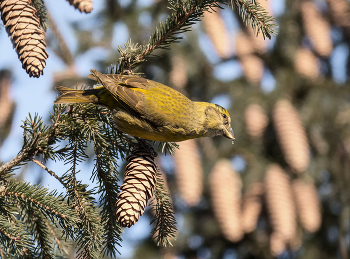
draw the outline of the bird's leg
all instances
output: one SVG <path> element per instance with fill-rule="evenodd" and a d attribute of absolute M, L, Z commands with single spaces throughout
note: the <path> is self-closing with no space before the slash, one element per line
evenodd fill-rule
<path fill-rule="evenodd" d="M 149 151 L 149 152 L 153 157 L 157 157 L 158 154 L 157 153 L 151 145 L 145 140 L 141 138 L 135 137 L 134 137 L 138 142 L 138 146 L 148 151 Z"/>

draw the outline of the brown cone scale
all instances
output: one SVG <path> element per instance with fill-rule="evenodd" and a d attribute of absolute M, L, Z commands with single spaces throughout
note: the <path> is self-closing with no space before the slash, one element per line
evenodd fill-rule
<path fill-rule="evenodd" d="M 48 57 L 46 50 L 45 34 L 44 30 L 40 27 L 40 21 L 35 14 L 38 11 L 30 5 L 31 0 L 3 0 L 0 4 L 0 8 L 1 18 L 5 26 L 7 32 L 11 39 L 13 45 L 24 68 L 30 77 L 35 77 L 37 78 L 43 75 L 46 64 L 46 60 Z"/>
<path fill-rule="evenodd" d="M 88 13 L 90 13 L 93 9 L 93 4 L 92 0 L 67 0 L 68 2 L 81 12 Z"/>
<path fill-rule="evenodd" d="M 216 163 L 209 176 L 209 181 L 211 198 L 214 214 L 219 224 L 221 230 L 226 239 L 232 242 L 239 242 L 243 237 L 244 233 L 242 228 L 241 211 L 241 180 L 239 175 L 233 169 L 230 160 L 222 159 Z"/>
<path fill-rule="evenodd" d="M 125 169 L 124 177 L 125 176 L 123 183 L 120 188 L 120 192 L 118 195 L 118 200 L 116 204 L 117 212 L 116 214 L 118 223 L 123 227 L 130 227 L 136 223 L 143 214 L 146 206 L 151 198 L 152 198 L 156 183 L 156 174 L 157 168 L 154 161 L 154 157 L 149 150 L 140 149 L 132 150 L 132 154 L 127 159 L 128 163 Z"/>

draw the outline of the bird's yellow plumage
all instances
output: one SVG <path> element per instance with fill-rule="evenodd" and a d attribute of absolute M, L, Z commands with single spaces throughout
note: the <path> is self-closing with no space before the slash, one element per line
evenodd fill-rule
<path fill-rule="evenodd" d="M 105 106 L 113 111 L 116 127 L 123 132 L 133 136 L 151 140 L 162 141 L 181 141 L 195 138 L 222 135 L 233 140 L 234 138 L 231 126 L 231 120 L 227 110 L 218 105 L 204 102 L 193 102 L 177 91 L 160 83 L 135 76 L 128 76 L 116 74 L 103 74 L 95 70 L 91 70 L 90 78 L 96 80 L 101 86 L 94 89 L 82 90 L 76 90 L 60 86 L 55 88 L 63 94 L 55 101 L 56 104 L 69 103 L 92 103 Z"/>

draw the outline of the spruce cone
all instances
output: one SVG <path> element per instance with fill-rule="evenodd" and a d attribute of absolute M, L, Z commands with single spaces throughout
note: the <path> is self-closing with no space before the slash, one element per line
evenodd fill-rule
<path fill-rule="evenodd" d="M 301 180 L 296 180 L 292 182 L 292 187 L 295 198 L 296 205 L 301 224 L 305 230 L 311 233 L 316 231 L 320 228 L 321 222 L 320 202 L 318 196 L 317 191 L 313 183 L 307 183 Z"/>
<path fill-rule="evenodd" d="M 244 234 L 241 223 L 241 180 L 238 174 L 233 169 L 230 160 L 220 160 L 215 166 L 209 176 L 210 191 L 211 195 L 213 210 L 222 232 L 226 239 L 232 242 L 237 242 L 242 239 Z"/>
<path fill-rule="evenodd" d="M 8 123 L 12 113 L 13 109 L 14 103 L 10 97 L 9 94 L 11 84 L 11 80 L 10 71 L 6 70 L 1 70 L 3 71 L 0 71 L 0 119 L 0 132 L 5 127 L 9 126 Z"/>
<path fill-rule="evenodd" d="M 320 55 L 324 57 L 328 57 L 331 53 L 333 48 L 330 27 L 329 23 L 324 19 L 317 9 L 314 3 L 310 1 L 301 1 L 301 12 L 306 33 L 310 38 L 313 43 L 316 52 Z"/>
<path fill-rule="evenodd" d="M 92 0 L 67 0 L 67 1 L 82 13 L 82 12 L 89 13 L 93 10 L 93 4 Z"/>
<path fill-rule="evenodd" d="M 6 28 L 7 33 L 11 38 L 12 43 L 24 68 L 30 77 L 40 77 L 44 72 L 48 55 L 46 51 L 45 34 L 44 30 L 40 28 L 40 22 L 38 18 L 35 14 L 37 10 L 30 5 L 31 0 L 3 0 L 0 4 L 0 8 L 1 18 Z"/>
<path fill-rule="evenodd" d="M 257 223 L 262 207 L 262 198 L 264 191 L 264 187 L 262 183 L 260 183 L 256 182 L 256 183 L 251 184 L 248 189 L 244 196 L 243 200 L 242 215 L 242 223 L 243 229 L 245 233 L 249 233 L 254 231 L 256 227 Z"/>
<path fill-rule="evenodd" d="M 260 53 L 262 53 L 266 52 L 268 44 L 268 41 L 264 39 L 264 38 L 261 31 L 257 37 L 256 34 L 251 26 L 247 26 L 247 30 L 250 36 L 252 44 L 254 47 L 255 52 Z M 272 16 L 273 15 L 270 7 L 270 1 L 268 0 L 259 0 L 256 2 L 259 2 L 260 6 L 263 7 L 268 14 L 268 15 Z"/>
<path fill-rule="evenodd" d="M 282 254 L 286 248 L 286 243 L 283 237 L 280 233 L 273 232 L 270 237 L 270 250 L 273 256 L 278 256 Z"/>
<path fill-rule="evenodd" d="M 250 39 L 245 33 L 242 32 L 237 34 L 236 39 L 236 49 L 237 55 L 240 60 L 243 71 L 247 79 L 250 83 L 255 84 L 259 83 L 262 77 L 264 70 L 264 65 L 261 59 L 257 57 L 257 56 L 253 54 L 254 51 L 253 46 Z"/>
<path fill-rule="evenodd" d="M 313 79 L 315 79 L 320 76 L 318 75 L 320 74 L 319 69 L 319 63 L 317 59 L 313 53 L 309 50 L 305 48 L 301 47 L 300 47 L 295 54 L 294 66 L 296 71 L 302 76 Z"/>
<path fill-rule="evenodd" d="M 186 85 L 188 81 L 187 74 L 186 64 L 184 58 L 181 56 L 174 56 L 171 58 L 171 62 L 172 68 L 169 76 L 170 78 L 170 83 L 179 89 L 183 89 Z"/>
<path fill-rule="evenodd" d="M 229 39 L 229 35 L 225 25 L 224 21 L 220 15 L 220 9 L 218 8 L 214 8 L 214 11 L 210 12 L 205 12 L 205 14 L 203 18 L 204 27 L 214 46 L 220 58 L 225 59 L 229 58 L 231 52 Z"/>
<path fill-rule="evenodd" d="M 250 137 L 254 139 L 258 139 L 262 137 L 264 131 L 268 124 L 268 118 L 265 113 L 265 112 L 261 106 L 257 104 L 250 104 L 246 109 L 244 114 L 246 126 L 246 129 Z"/>
<path fill-rule="evenodd" d="M 197 204 L 200 200 L 202 194 L 203 184 L 203 173 L 199 151 L 195 139 L 190 139 L 179 143 L 179 149 L 173 156 L 175 164 L 176 179 L 177 185 L 178 190 L 180 195 L 189 206 L 193 206 Z"/>
<path fill-rule="evenodd" d="M 287 162 L 290 166 L 296 173 L 300 173 L 304 172 L 307 168 L 310 160 L 309 147 L 307 137 L 298 112 L 292 105 L 288 100 L 281 100 L 277 102 L 273 111 L 273 119 L 277 134 L 278 139 L 281 145 L 282 150 L 285 156 Z"/>
<path fill-rule="evenodd" d="M 349 2 L 346 0 L 329 0 L 325 1 L 328 3 L 330 13 L 335 23 L 340 26 L 346 28 L 347 33 L 349 34 L 350 24 L 350 9 Z"/>
<path fill-rule="evenodd" d="M 271 165 L 268 169 L 265 178 L 265 193 L 267 208 L 269 213 L 269 217 L 273 230 L 272 235 L 279 239 L 281 239 L 286 243 L 290 242 L 295 236 L 296 232 L 296 214 L 293 197 L 288 175 L 277 165 Z M 281 240 L 279 242 L 283 243 Z"/>
<path fill-rule="evenodd" d="M 142 216 L 150 198 L 152 198 L 156 183 L 156 172 L 157 168 L 154 162 L 154 158 L 149 150 L 141 149 L 132 150 L 132 154 L 127 159 L 128 163 L 125 169 L 123 185 L 121 185 L 120 190 L 121 191 L 118 195 L 118 200 L 116 204 L 117 211 L 116 214 L 118 223 L 123 227 L 129 227 L 135 224 L 138 220 L 140 216 Z"/>

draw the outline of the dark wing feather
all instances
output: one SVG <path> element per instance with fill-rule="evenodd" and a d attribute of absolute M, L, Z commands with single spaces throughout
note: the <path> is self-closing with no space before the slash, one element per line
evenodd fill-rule
<path fill-rule="evenodd" d="M 97 81 L 103 85 L 126 110 L 136 115 L 135 112 L 140 115 L 144 109 L 143 102 L 144 97 L 144 93 L 148 88 L 148 83 L 147 79 L 135 76 L 128 76 L 116 74 L 103 74 L 91 68 L 92 75 L 88 77 Z"/>

